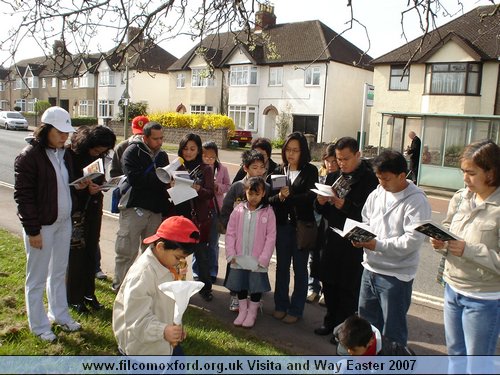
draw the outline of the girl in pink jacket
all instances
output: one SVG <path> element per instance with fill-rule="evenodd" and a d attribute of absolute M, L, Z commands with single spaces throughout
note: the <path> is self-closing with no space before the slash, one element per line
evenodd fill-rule
<path fill-rule="evenodd" d="M 226 257 L 231 266 L 231 271 L 228 276 L 226 287 L 230 290 L 237 292 L 239 301 L 239 314 L 232 324 L 249 328 L 254 326 L 261 299 L 263 293 L 271 290 L 268 275 L 268 266 L 275 247 L 276 233 L 276 222 L 274 212 L 267 202 L 265 180 L 261 177 L 251 177 L 245 183 L 245 190 L 247 201 L 239 204 L 232 212 L 228 222 L 225 240 Z"/>

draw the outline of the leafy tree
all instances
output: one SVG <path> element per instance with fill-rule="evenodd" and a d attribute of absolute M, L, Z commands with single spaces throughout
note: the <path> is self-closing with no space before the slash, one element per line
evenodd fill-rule
<path fill-rule="evenodd" d="M 45 111 L 47 109 L 52 106 L 51 105 L 48 101 L 36 101 L 34 105 L 34 109 L 37 114 L 37 115 L 41 116 Z"/>
<path fill-rule="evenodd" d="M 143 115 L 147 116 L 147 103 L 141 102 L 129 102 L 128 109 L 128 122 L 132 122 L 131 121 L 135 116 Z M 124 106 L 122 101 L 120 101 L 119 105 L 120 109 L 120 113 L 119 118 L 120 121 L 123 121 L 124 117 Z"/>
<path fill-rule="evenodd" d="M 293 124 L 293 120 L 292 109 L 291 105 L 287 102 L 284 109 L 280 112 L 276 118 L 276 133 L 278 140 L 284 141 L 286 137 L 289 133 Z"/>

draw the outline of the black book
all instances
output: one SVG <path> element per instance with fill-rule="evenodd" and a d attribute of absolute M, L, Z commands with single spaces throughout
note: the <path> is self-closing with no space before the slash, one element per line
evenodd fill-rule
<path fill-rule="evenodd" d="M 425 235 L 438 240 L 445 241 L 456 240 L 460 240 L 460 237 L 457 236 L 444 227 L 440 225 L 430 221 L 426 221 L 424 222 L 419 222 L 414 225 L 414 230 L 424 234 Z"/>
<path fill-rule="evenodd" d="M 356 221 L 351 219 L 346 219 L 344 226 L 344 231 L 337 228 L 331 227 L 330 228 L 344 238 L 354 242 L 366 242 L 376 238 L 376 234 L 372 233 L 367 225 Z"/>

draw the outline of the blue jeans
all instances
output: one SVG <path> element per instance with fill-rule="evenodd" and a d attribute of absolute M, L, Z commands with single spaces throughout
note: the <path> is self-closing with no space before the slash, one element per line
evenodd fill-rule
<path fill-rule="evenodd" d="M 308 273 L 307 268 L 307 264 L 309 252 L 297 249 L 296 235 L 296 231 L 295 227 L 288 225 L 277 225 L 277 238 L 276 243 L 277 265 L 274 298 L 276 311 L 286 312 L 290 315 L 298 317 L 302 317 L 307 295 Z M 291 298 L 289 297 L 290 269 L 290 264 L 293 264 L 294 276 L 294 288 Z"/>
<path fill-rule="evenodd" d="M 211 277 L 217 277 L 218 271 L 219 245 L 219 239 L 220 235 L 218 232 L 217 227 L 218 217 L 216 213 L 213 213 L 210 231 L 210 235 L 208 245 L 209 268 Z M 195 257 L 193 254 L 192 263 L 192 267 L 193 277 L 198 277 L 198 265 Z"/>
<path fill-rule="evenodd" d="M 482 300 L 466 297 L 456 292 L 446 284 L 445 292 L 444 317 L 446 342 L 449 355 L 495 355 L 496 345 L 500 331 L 500 300 Z"/>
<path fill-rule="evenodd" d="M 380 330 L 380 332 L 391 340 L 406 345 L 408 336 L 407 320 L 406 316 L 411 303 L 412 286 L 413 280 L 408 282 L 402 281 L 395 277 L 375 273 L 368 270 L 364 269 L 361 282 L 361 287 L 359 301 L 359 316 L 367 320 L 373 325 Z"/>

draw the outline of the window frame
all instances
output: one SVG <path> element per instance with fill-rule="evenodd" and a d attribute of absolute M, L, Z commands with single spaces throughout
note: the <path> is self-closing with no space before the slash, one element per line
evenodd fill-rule
<path fill-rule="evenodd" d="M 94 100 L 83 99 L 78 101 L 78 116 L 81 117 L 93 117 L 94 113 Z"/>
<path fill-rule="evenodd" d="M 185 88 L 186 82 L 186 74 L 183 72 L 179 73 L 178 73 L 176 77 L 176 88 Z"/>
<path fill-rule="evenodd" d="M 437 95 L 460 96 L 481 96 L 482 64 L 477 62 L 441 62 L 439 63 L 432 63 L 426 64 L 424 93 L 427 95 Z M 463 92 L 432 92 L 433 82 L 433 77 L 439 74 L 456 74 L 461 72 L 464 71 L 465 75 L 463 79 Z M 470 81 L 472 74 L 477 75 L 476 86 L 475 92 L 468 92 L 469 90 Z M 465 65 L 465 69 L 458 71 L 451 68 L 453 66 L 458 66 L 461 65 Z M 434 68 L 448 66 L 447 71 L 435 69 Z M 477 67 L 477 71 L 471 71 L 472 67 Z"/>
<path fill-rule="evenodd" d="M 268 85 L 271 87 L 278 87 L 283 86 L 283 79 L 284 71 L 282 66 L 280 67 L 270 67 L 269 70 L 269 80 Z M 273 73 L 275 73 L 276 77 L 273 77 Z"/>
<path fill-rule="evenodd" d="M 245 130 L 255 132 L 258 130 L 258 115 L 257 117 L 258 110 L 258 106 L 254 105 L 229 105 L 228 110 L 228 116 L 233 119 L 236 129 Z M 253 124 L 254 125 L 250 126 L 250 119 L 253 118 Z"/>
<path fill-rule="evenodd" d="M 106 100 L 100 99 L 98 102 L 98 118 L 113 118 L 114 112 L 114 100 Z"/>
<path fill-rule="evenodd" d="M 391 65 L 390 68 L 389 91 L 408 91 L 409 89 L 410 69 L 409 65 L 407 68 L 405 65 L 400 64 L 396 65 Z M 396 82 L 400 85 L 407 87 L 393 87 L 393 79 L 397 79 Z M 402 71 L 397 73 L 396 74 L 396 70 Z M 403 84 L 404 81 L 406 81 L 406 85 Z"/>
<path fill-rule="evenodd" d="M 203 77 L 205 71 L 206 73 L 206 68 L 192 68 L 191 71 L 191 87 L 201 88 L 206 87 L 213 87 L 215 86 L 215 82 L 214 78 L 210 77 Z"/>
<path fill-rule="evenodd" d="M 321 68 L 318 66 L 309 66 L 304 72 L 304 85 L 307 86 L 311 87 L 320 86 L 321 84 Z M 315 77 L 317 77 L 317 83 L 313 83 L 315 82 Z"/>
<path fill-rule="evenodd" d="M 205 114 L 214 113 L 214 107 L 210 105 L 190 105 L 190 114 Z"/>
<path fill-rule="evenodd" d="M 258 73 L 257 66 L 251 65 L 234 65 L 230 67 L 229 85 L 234 87 L 243 86 L 256 86 L 258 83 Z"/>

